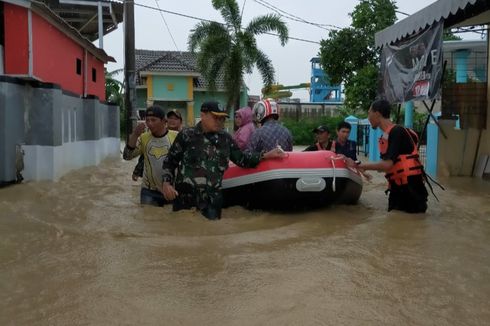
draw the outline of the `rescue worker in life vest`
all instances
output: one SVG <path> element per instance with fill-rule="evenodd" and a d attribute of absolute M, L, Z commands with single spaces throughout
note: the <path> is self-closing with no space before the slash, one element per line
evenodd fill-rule
<path fill-rule="evenodd" d="M 356 166 L 360 171 L 371 170 L 384 171 L 389 184 L 389 200 L 388 211 L 395 210 L 399 210 L 411 213 L 422 213 L 426 211 L 428 193 L 424 183 L 426 179 L 422 164 L 420 163 L 417 148 L 418 139 L 417 135 L 414 131 L 395 124 L 389 119 L 391 108 L 389 103 L 385 100 L 378 100 L 373 102 L 368 112 L 368 120 L 373 128 L 381 128 L 383 134 L 379 141 L 379 145 L 381 161 L 377 162 L 356 164 L 352 159 L 346 158 L 347 164 L 353 167 Z"/>

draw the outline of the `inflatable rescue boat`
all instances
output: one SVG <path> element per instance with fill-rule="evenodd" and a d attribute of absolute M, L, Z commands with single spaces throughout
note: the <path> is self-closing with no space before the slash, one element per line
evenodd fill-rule
<path fill-rule="evenodd" d="M 336 158 L 336 154 L 330 151 L 313 151 L 311 152 L 287 152 L 286 158 L 264 160 L 255 168 L 241 168 L 230 162 L 229 168 L 225 172 L 222 185 L 224 206 L 242 205 L 249 208 L 294 209 L 314 208 L 334 204 L 355 204 L 361 195 L 363 182 L 359 172 L 346 166 L 344 160 Z"/>

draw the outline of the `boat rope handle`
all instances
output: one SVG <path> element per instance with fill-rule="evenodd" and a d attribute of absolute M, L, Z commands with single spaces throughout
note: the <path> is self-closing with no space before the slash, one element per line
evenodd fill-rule
<path fill-rule="evenodd" d="M 336 177 L 335 158 L 331 157 L 331 160 L 333 169 L 333 173 L 332 188 L 333 192 L 336 192 Z"/>

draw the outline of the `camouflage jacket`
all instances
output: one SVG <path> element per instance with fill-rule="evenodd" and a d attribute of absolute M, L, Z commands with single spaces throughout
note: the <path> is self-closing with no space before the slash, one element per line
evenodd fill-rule
<path fill-rule="evenodd" d="M 197 207 L 199 209 L 203 209 L 209 205 L 216 207 L 221 207 L 222 202 L 220 189 L 224 172 L 228 167 L 229 160 L 242 167 L 256 167 L 261 159 L 259 153 L 243 153 L 229 134 L 223 130 L 217 133 L 204 133 L 199 122 L 194 128 L 187 128 L 179 133 L 163 162 L 163 181 L 174 183 L 176 189 L 179 194 L 174 203 L 183 208 Z"/>

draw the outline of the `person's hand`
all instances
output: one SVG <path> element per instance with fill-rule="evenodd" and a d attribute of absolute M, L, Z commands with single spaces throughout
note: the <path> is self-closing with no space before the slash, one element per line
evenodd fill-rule
<path fill-rule="evenodd" d="M 286 152 L 279 147 L 277 147 L 273 149 L 265 153 L 264 152 L 263 159 L 282 158 L 286 156 L 287 155 Z"/>
<path fill-rule="evenodd" d="M 162 190 L 161 191 L 163 195 L 166 200 L 171 201 L 175 199 L 178 195 L 178 193 L 172 185 L 168 182 L 164 182 L 162 186 Z"/>
<path fill-rule="evenodd" d="M 370 173 L 364 172 L 366 171 L 362 168 L 358 166 L 357 169 L 362 176 L 368 181 L 371 181 L 372 179 L 372 175 L 368 174 Z"/>
<path fill-rule="evenodd" d="M 138 137 L 145 131 L 146 127 L 146 123 L 145 122 L 142 122 L 138 123 L 133 132 L 134 133 L 136 137 Z"/>
<path fill-rule="evenodd" d="M 342 154 L 339 154 L 335 156 L 335 159 L 342 160 L 346 163 L 347 167 L 353 168 L 357 169 L 358 167 L 357 163 L 352 159 Z"/>

